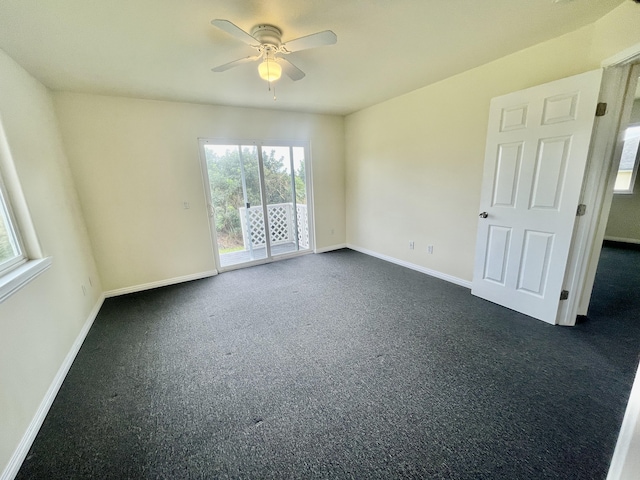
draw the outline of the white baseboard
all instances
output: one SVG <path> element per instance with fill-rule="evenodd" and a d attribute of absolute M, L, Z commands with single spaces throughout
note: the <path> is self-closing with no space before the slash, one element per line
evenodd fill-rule
<path fill-rule="evenodd" d="M 70 350 L 66 356 L 37 410 L 25 433 L 3 472 L 0 476 L 0 480 L 13 480 L 17 474 L 37 435 L 62 384 L 94 321 L 104 301 L 105 297 L 102 293 L 98 299 L 78 335 Z"/>
<path fill-rule="evenodd" d="M 142 291 L 176 284 L 194 280 L 197 280 L 214 276 L 218 274 L 218 270 L 212 270 L 188 275 L 180 277 L 176 277 L 164 280 L 128 287 L 108 291 L 104 292 L 105 298 L 108 298 Z"/>
<path fill-rule="evenodd" d="M 604 239 L 605 240 L 624 243 L 639 244 L 640 244 L 640 240 L 639 239 L 635 239 L 618 237 L 605 236 Z"/>
<path fill-rule="evenodd" d="M 437 278 L 469 289 L 472 289 L 472 282 L 440 272 L 423 267 L 419 265 L 404 261 L 350 244 L 347 244 L 347 248 L 396 264 Z"/>
<path fill-rule="evenodd" d="M 346 248 L 347 248 L 347 244 L 336 244 L 338 245 L 334 245 L 326 247 L 320 248 L 315 248 L 314 253 L 318 254 L 341 249 Z"/>

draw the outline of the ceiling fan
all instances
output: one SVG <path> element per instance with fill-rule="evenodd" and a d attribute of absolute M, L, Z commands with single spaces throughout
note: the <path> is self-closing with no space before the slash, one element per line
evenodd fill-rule
<path fill-rule="evenodd" d="M 267 24 L 259 24 L 252 28 L 251 33 L 246 32 L 228 20 L 220 19 L 214 19 L 211 23 L 216 27 L 231 35 L 235 38 L 249 45 L 258 51 L 258 55 L 245 57 L 213 68 L 213 72 L 222 72 L 242 64 L 262 60 L 258 68 L 260 77 L 269 82 L 277 81 L 283 72 L 294 81 L 304 78 L 305 73 L 281 55 L 285 55 L 303 50 L 336 44 L 337 40 L 336 34 L 330 30 L 315 33 L 282 43 L 281 39 L 282 33 L 278 27 Z"/>

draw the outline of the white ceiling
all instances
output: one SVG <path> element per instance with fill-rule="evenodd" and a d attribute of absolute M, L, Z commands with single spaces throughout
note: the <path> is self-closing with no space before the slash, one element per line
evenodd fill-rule
<path fill-rule="evenodd" d="M 0 47 L 50 89 L 157 99 L 338 114 L 347 114 L 397 96 L 594 22 L 625 0 L 379 0 L 0 0 Z M 257 64 L 246 64 L 222 73 L 213 73 L 210 68 L 252 54 L 256 51 L 209 24 L 213 18 L 227 19 L 247 31 L 260 22 L 280 26 L 284 41 L 331 28 L 339 37 L 336 45 L 290 54 L 287 58 L 308 74 L 296 83 L 284 77 L 276 83 L 277 102 L 267 90 L 267 84 L 257 76 Z"/>

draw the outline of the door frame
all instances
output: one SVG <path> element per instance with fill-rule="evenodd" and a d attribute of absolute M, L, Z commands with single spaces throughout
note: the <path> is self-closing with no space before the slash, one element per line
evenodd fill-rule
<path fill-rule="evenodd" d="M 605 186 L 605 191 L 600 201 L 594 204 L 593 210 L 600 216 L 594 221 L 588 234 L 595 244 L 587 254 L 580 259 L 588 266 L 588 275 L 583 285 L 582 296 L 579 307 L 579 314 L 586 314 L 590 299 L 597 266 L 601 251 L 601 246 L 610 210 L 615 179 L 611 172 L 617 171 L 619 156 L 615 149 L 622 149 L 622 138 L 620 127 L 628 112 L 624 112 L 624 100 L 629 93 L 626 87 L 618 93 L 617 100 L 621 103 L 615 106 L 617 111 L 612 112 L 612 116 L 618 115 L 617 129 L 610 132 L 609 140 L 611 144 L 604 159 L 604 166 L 609 169 L 607 177 L 602 179 L 600 183 Z M 635 459 L 634 454 L 637 449 L 637 442 L 634 444 L 640 424 L 640 369 L 636 374 L 624 416 L 608 471 L 607 480 L 615 480 L 638 473 L 638 463 Z M 626 69 L 628 80 L 630 73 L 630 64 L 640 63 L 640 44 L 637 44 L 602 62 L 602 67 L 609 69 L 618 69 L 623 75 Z M 595 140 L 604 141 L 603 137 Z"/>
<path fill-rule="evenodd" d="M 295 140 L 252 140 L 232 138 L 198 137 L 198 147 L 206 208 L 209 225 L 211 248 L 215 265 L 218 272 L 225 272 L 291 258 L 312 253 L 315 249 L 315 234 L 312 165 L 310 142 Z M 266 252 L 265 258 L 223 267 L 221 266 L 218 248 L 217 233 L 215 225 L 215 214 L 211 201 L 211 191 L 205 154 L 204 153 L 204 145 L 208 143 L 219 145 L 238 145 L 255 146 L 257 149 L 260 178 L 261 197 L 266 233 L 269 231 L 268 213 L 266 201 L 266 193 L 264 179 L 264 170 L 262 156 L 262 147 L 267 146 L 279 146 L 300 147 L 304 148 L 305 170 L 305 185 L 306 189 L 309 236 L 309 250 L 292 252 L 272 257 L 271 248 L 267 233 Z"/>
<path fill-rule="evenodd" d="M 262 156 L 262 148 L 266 146 L 281 147 L 289 147 L 291 156 L 293 153 L 291 147 L 300 147 L 304 149 L 305 171 L 305 185 L 307 201 L 307 219 L 309 231 L 309 248 L 304 251 L 297 251 L 283 254 L 273 257 L 268 261 L 277 261 L 308 254 L 315 252 L 315 233 L 314 210 L 313 187 L 313 180 L 311 154 L 310 142 L 306 141 L 268 140 L 269 139 L 258 142 L 261 171 L 261 176 L 263 167 Z M 261 178 L 261 185 L 264 181 L 263 176 Z M 268 206 L 265 200 L 265 209 Z M 264 190 L 266 196 L 266 187 Z M 290 160 L 293 161 L 293 156 Z"/>
<path fill-rule="evenodd" d="M 560 303 L 556 321 L 557 325 L 570 326 L 575 325 L 577 316 L 587 314 L 603 240 L 613 196 L 613 190 L 623 139 L 622 124 L 629 119 L 631 104 L 627 100 L 632 93 L 628 89 L 632 73 L 632 65 L 640 60 L 640 44 L 632 50 L 627 51 L 602 63 L 604 70 L 603 81 L 599 101 L 607 103 L 607 112 L 604 116 L 596 118 L 580 201 L 587 206 L 585 215 L 577 218 L 565 276 L 564 289 L 570 292 L 568 300 Z"/>

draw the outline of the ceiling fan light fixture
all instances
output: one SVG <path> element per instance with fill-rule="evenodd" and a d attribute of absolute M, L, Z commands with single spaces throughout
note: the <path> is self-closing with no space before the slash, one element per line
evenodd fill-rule
<path fill-rule="evenodd" d="M 281 77 L 282 71 L 282 67 L 274 60 L 270 58 L 266 58 L 259 66 L 258 69 L 260 77 L 267 82 L 271 82 L 276 81 Z"/>

